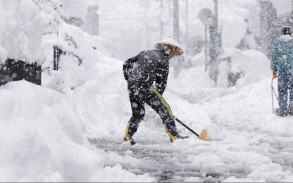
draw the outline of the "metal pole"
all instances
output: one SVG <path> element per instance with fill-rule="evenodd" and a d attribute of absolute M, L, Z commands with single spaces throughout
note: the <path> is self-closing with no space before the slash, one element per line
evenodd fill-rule
<path fill-rule="evenodd" d="M 291 28 L 292 28 L 293 20 L 293 0 L 291 0 L 291 14 L 290 21 L 291 19 L 290 24 Z"/>
<path fill-rule="evenodd" d="M 215 2 L 215 20 L 216 18 L 215 23 L 216 39 L 216 46 L 215 44 L 216 48 L 216 55 L 217 59 L 216 62 L 218 62 L 219 46 L 220 45 L 219 42 L 220 41 L 219 36 L 218 20 L 218 0 L 214 0 Z"/>
<path fill-rule="evenodd" d="M 188 29 L 189 27 L 189 0 L 186 0 L 186 13 L 185 11 L 186 15 L 185 14 L 186 18 L 186 39 L 188 39 L 189 35 Z"/>
<path fill-rule="evenodd" d="M 164 8 L 163 4 L 163 0 L 160 0 L 160 12 L 161 10 L 160 15 L 160 40 L 164 39 L 163 38 L 164 29 L 164 25 L 162 16 L 164 15 L 162 15 L 163 11 L 163 6 Z"/>
<path fill-rule="evenodd" d="M 216 21 L 215 24 L 217 28 L 218 26 L 218 0 L 214 0 L 215 4 L 215 11 Z"/>
<path fill-rule="evenodd" d="M 205 59 L 205 72 L 207 72 L 208 68 L 208 40 L 207 35 L 208 31 L 208 27 L 209 26 L 205 25 L 205 36 L 204 45 Z"/>
<path fill-rule="evenodd" d="M 218 22 L 218 0 L 214 0 L 215 6 L 215 20 L 214 25 L 215 23 L 215 30 L 214 28 L 215 34 L 215 41 L 214 45 L 215 49 L 214 51 L 215 51 L 214 55 L 215 59 L 212 67 L 214 68 L 212 70 L 213 74 L 213 78 L 215 82 L 215 86 L 217 85 L 218 69 L 218 63 L 219 47 L 220 44 L 219 43 L 220 38 L 219 40 Z"/>
<path fill-rule="evenodd" d="M 186 54 L 188 54 L 189 50 L 188 48 L 189 44 L 188 45 L 189 39 L 189 30 L 188 32 L 189 24 L 189 0 L 186 0 L 186 5 L 185 3 L 186 7 L 185 6 L 186 10 L 185 13 L 186 21 L 185 23 L 186 27 L 186 36 L 185 40 L 186 44 Z"/>
<path fill-rule="evenodd" d="M 175 40 L 179 42 L 179 1 L 177 0 L 173 0 L 173 36 Z"/>
<path fill-rule="evenodd" d="M 293 12 L 293 0 L 291 0 L 291 15 Z"/>
<path fill-rule="evenodd" d="M 145 48 L 148 48 L 149 44 L 149 37 L 148 33 L 149 35 L 148 31 L 149 29 L 148 22 L 148 14 L 149 4 L 149 0 L 145 0 L 145 10 L 144 14 L 145 28 Z"/>

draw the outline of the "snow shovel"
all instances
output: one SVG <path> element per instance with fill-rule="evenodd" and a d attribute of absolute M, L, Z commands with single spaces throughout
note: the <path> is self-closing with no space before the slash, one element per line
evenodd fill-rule
<path fill-rule="evenodd" d="M 200 135 L 194 131 L 180 120 L 179 119 L 175 117 L 175 120 L 178 122 L 191 132 L 199 138 L 199 139 L 204 140 L 206 141 L 207 139 L 207 130 L 206 129 L 202 130 L 202 133 L 201 131 Z"/>

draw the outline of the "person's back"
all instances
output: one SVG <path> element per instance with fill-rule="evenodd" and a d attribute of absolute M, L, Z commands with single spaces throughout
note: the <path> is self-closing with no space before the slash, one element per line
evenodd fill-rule
<path fill-rule="evenodd" d="M 142 85 L 144 85 L 148 87 L 153 84 L 156 79 L 157 75 L 164 74 L 162 75 L 168 74 L 169 67 L 168 56 L 162 52 L 158 50 L 151 50 L 147 51 L 144 51 L 140 53 L 137 57 L 135 62 L 133 66 L 132 72 L 129 73 L 129 81 L 132 82 L 138 83 Z M 166 73 L 161 73 L 164 71 Z M 157 72 L 160 71 L 162 72 Z"/>
<path fill-rule="evenodd" d="M 274 48 L 272 58 L 272 67 L 277 67 L 272 69 L 276 70 L 292 70 L 293 68 L 293 37 L 290 35 L 283 35 L 279 37 L 274 45 Z"/>

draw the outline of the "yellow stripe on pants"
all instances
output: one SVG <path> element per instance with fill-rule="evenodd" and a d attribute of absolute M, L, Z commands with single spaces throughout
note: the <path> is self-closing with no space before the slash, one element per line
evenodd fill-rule
<path fill-rule="evenodd" d="M 172 111 L 169 105 L 162 96 L 157 90 L 154 90 L 156 95 L 157 95 L 160 100 L 165 107 L 166 107 L 167 111 L 172 119 L 174 118 Z M 174 136 L 173 136 L 168 129 L 166 124 L 164 124 L 164 126 L 165 130 L 169 137 L 171 141 L 172 142 L 178 138 Z"/>
<path fill-rule="evenodd" d="M 154 90 L 155 93 L 166 108 L 169 114 L 172 119 L 174 118 L 172 111 L 169 105 L 162 96 L 157 90 Z"/>
<path fill-rule="evenodd" d="M 130 122 L 128 122 L 126 127 L 125 134 L 125 138 L 126 140 L 130 140 L 130 138 L 128 134 L 129 129 L 130 125 Z"/>

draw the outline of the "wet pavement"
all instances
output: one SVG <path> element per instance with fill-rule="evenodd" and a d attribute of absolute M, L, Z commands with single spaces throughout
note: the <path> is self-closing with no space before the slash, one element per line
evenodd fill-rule
<path fill-rule="evenodd" d="M 156 178 L 157 182 L 183 182 L 188 178 L 192 178 L 199 177 L 206 182 L 220 182 L 221 180 L 220 175 L 214 174 L 203 174 L 198 170 L 193 168 L 190 163 L 186 161 L 186 157 L 181 157 L 189 155 L 176 150 L 172 149 L 169 147 L 161 146 L 157 149 L 158 146 L 151 144 L 142 144 L 131 146 L 126 145 L 122 142 L 115 142 L 104 139 L 91 139 L 90 142 L 98 149 L 103 150 L 106 152 L 113 152 L 123 157 L 127 155 L 139 159 L 142 163 L 138 165 L 134 163 L 134 164 L 127 163 L 127 161 L 124 165 L 122 161 L 121 166 L 125 169 L 133 173 L 138 175 L 147 173 Z M 110 166 L 113 164 L 109 162 L 109 164 L 105 166 Z"/>

